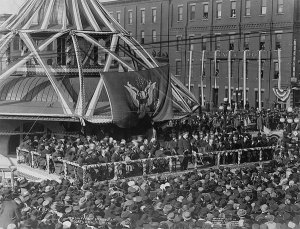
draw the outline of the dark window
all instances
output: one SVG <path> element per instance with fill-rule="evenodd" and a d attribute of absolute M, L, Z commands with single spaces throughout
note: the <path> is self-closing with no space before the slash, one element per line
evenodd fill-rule
<path fill-rule="evenodd" d="M 156 23 L 157 19 L 157 11 L 154 7 L 152 10 L 152 23 Z"/>
<path fill-rule="evenodd" d="M 141 24 L 145 24 L 145 11 L 143 8 L 141 11 Z"/>
<path fill-rule="evenodd" d="M 60 65 L 66 65 L 66 59 L 65 46 L 66 48 L 65 43 L 66 42 L 65 38 L 58 38 L 57 41 L 57 64 Z"/>
<path fill-rule="evenodd" d="M 264 77 L 265 61 L 261 61 L 261 79 L 265 78 Z"/>
<path fill-rule="evenodd" d="M 234 35 L 230 35 L 229 38 L 229 50 L 234 50 L 235 36 Z"/>
<path fill-rule="evenodd" d="M 133 12 L 132 11 L 128 11 L 128 24 L 132 24 L 133 22 Z"/>
<path fill-rule="evenodd" d="M 194 35 L 190 35 L 189 38 L 189 52 L 192 48 L 192 46 L 194 42 Z"/>
<path fill-rule="evenodd" d="M 235 18 L 236 18 L 236 1 L 231 1 L 231 6 L 230 17 Z"/>
<path fill-rule="evenodd" d="M 282 12 L 283 14 L 284 10 L 283 0 L 276 0 L 278 1 L 277 4 L 277 13 L 281 14 Z"/>
<path fill-rule="evenodd" d="M 176 51 L 180 51 L 180 43 L 182 38 L 180 37 L 182 36 L 177 36 L 176 39 Z"/>
<path fill-rule="evenodd" d="M 202 38 L 202 50 L 207 50 L 207 38 Z"/>
<path fill-rule="evenodd" d="M 178 6 L 178 16 L 177 20 L 179 21 L 183 21 L 183 6 Z"/>
<path fill-rule="evenodd" d="M 145 42 L 145 32 L 143 31 L 141 31 L 141 44 L 144 44 Z"/>
<path fill-rule="evenodd" d="M 221 42 L 221 36 L 220 35 L 216 35 L 215 38 L 215 50 L 220 50 Z"/>
<path fill-rule="evenodd" d="M 15 37 L 13 41 L 13 50 L 20 50 L 20 41 L 19 37 Z"/>
<path fill-rule="evenodd" d="M 244 37 L 244 50 L 249 50 L 250 36 L 249 34 L 245 34 Z"/>
<path fill-rule="evenodd" d="M 189 19 L 192 20 L 190 21 L 195 20 L 196 5 L 194 4 L 190 4 L 190 6 Z"/>
<path fill-rule="evenodd" d="M 176 67 L 175 71 L 175 75 L 181 75 L 181 61 L 179 60 L 176 61 L 176 66 L 174 67 Z"/>
<path fill-rule="evenodd" d="M 275 62 L 274 63 L 274 79 L 278 79 L 279 77 L 279 65 L 277 61 Z"/>
<path fill-rule="evenodd" d="M 266 35 L 265 34 L 261 34 L 260 37 L 260 41 L 259 50 L 265 50 L 265 45 Z"/>
<path fill-rule="evenodd" d="M 118 11 L 116 15 L 118 16 L 116 18 L 118 23 L 120 23 L 121 19 L 121 13 L 119 12 Z"/>
<path fill-rule="evenodd" d="M 251 14 L 251 0 L 246 0 L 245 7 L 245 16 L 250 16 Z"/>
<path fill-rule="evenodd" d="M 210 5 L 206 4 L 203 4 L 203 19 L 208 19 L 208 15 L 209 13 L 208 14 L 209 7 L 208 6 Z"/>
<path fill-rule="evenodd" d="M 282 34 L 281 33 L 277 33 L 276 35 L 275 48 L 276 50 L 281 49 Z"/>
<path fill-rule="evenodd" d="M 261 0 L 261 15 L 265 15 L 267 11 L 267 0 Z"/>
<path fill-rule="evenodd" d="M 219 2 L 218 1 L 217 6 L 216 18 L 221 18 L 222 14 L 222 4 L 223 3 Z"/>
<path fill-rule="evenodd" d="M 152 30 L 152 42 L 156 42 L 157 40 L 157 35 L 156 30 Z"/>

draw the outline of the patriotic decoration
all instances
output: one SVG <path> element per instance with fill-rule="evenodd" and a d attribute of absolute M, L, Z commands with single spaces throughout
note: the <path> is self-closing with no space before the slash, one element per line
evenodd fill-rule
<path fill-rule="evenodd" d="M 278 49 L 278 68 L 279 73 L 278 82 L 278 88 L 273 88 L 274 93 L 279 100 L 283 102 L 284 102 L 289 98 L 291 91 L 291 89 L 285 89 L 281 88 L 281 49 Z"/>
<path fill-rule="evenodd" d="M 0 40 L 0 56 L 6 55 L 7 65 L 0 73 L 0 81 L 10 84 L 10 75 L 24 73 L 33 78 L 46 77 L 51 87 L 48 94 L 55 94 L 53 101 L 46 101 L 55 104 L 44 110 L 40 109 L 28 111 L 24 110 L 17 111 L 7 107 L 6 112 L 11 115 L 18 115 L 27 113 L 34 117 L 62 115 L 69 117 L 86 120 L 96 123 L 109 119 L 113 122 L 113 114 L 106 86 L 103 79 L 99 73 L 137 72 L 155 69 L 159 67 L 157 62 L 103 7 L 99 0 L 84 0 L 80 1 L 68 0 L 27 0 L 20 8 L 18 13 L 10 17 L 0 26 L 0 30 L 5 35 Z M 170 77 L 171 108 L 182 114 L 188 115 L 199 107 L 199 103 L 193 94 L 187 90 L 183 84 L 174 76 Z M 128 92 L 135 104 L 138 100 L 138 107 L 141 118 L 146 114 L 150 101 L 152 106 L 162 107 L 164 103 L 160 100 L 156 101 L 150 99 L 159 85 L 152 81 L 148 86 L 140 89 L 135 85 L 131 84 L 127 89 L 121 85 Z M 12 60 L 7 46 L 16 38 L 20 39 L 23 48 L 19 58 Z M 44 98 L 43 91 L 45 87 L 40 87 L 35 89 L 38 98 Z M 43 55 L 43 51 L 52 51 L 53 57 L 49 60 L 49 55 Z M 158 121 L 165 120 L 162 114 L 160 119 L 155 119 Z M 31 108 L 39 105 L 30 104 Z M 158 75 L 162 80 L 165 76 Z M 108 102 L 110 107 L 105 107 Z M 99 82 L 95 83 L 94 78 Z M 9 92 L 10 94 L 19 92 Z"/>

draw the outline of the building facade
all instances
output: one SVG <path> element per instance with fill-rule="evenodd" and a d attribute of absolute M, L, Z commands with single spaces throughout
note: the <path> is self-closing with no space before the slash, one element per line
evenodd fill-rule
<path fill-rule="evenodd" d="M 180 0 L 116 0 L 103 3 L 112 16 L 156 57 L 168 57 L 171 73 L 180 79 L 194 94 L 202 102 L 201 93 L 203 89 L 203 100 L 205 104 L 216 108 L 227 98 L 231 97 L 232 103 L 238 103 L 242 108 L 245 97 L 251 107 L 259 107 L 259 87 L 261 91 L 261 106 L 265 108 L 272 108 L 277 102 L 283 106 L 300 106 L 300 96 L 298 83 L 300 68 L 299 49 L 300 33 L 299 29 L 300 13 L 300 2 L 296 0 L 197 0 L 190 0 L 186 1 Z M 290 96 L 283 98 L 275 95 L 274 90 L 287 93 L 291 91 Z M 189 60 L 192 56 L 192 63 L 190 68 Z M 261 77 L 261 83 L 259 86 L 259 77 Z"/>

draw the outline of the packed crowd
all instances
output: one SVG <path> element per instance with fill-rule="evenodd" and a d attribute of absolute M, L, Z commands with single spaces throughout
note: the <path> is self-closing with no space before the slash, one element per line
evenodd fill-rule
<path fill-rule="evenodd" d="M 160 159 L 156 161 L 151 160 L 147 161 L 146 170 L 146 174 L 161 173 L 169 170 L 169 160 L 160 160 L 166 156 L 171 156 L 180 155 L 179 162 L 181 170 L 186 170 L 191 163 L 194 167 L 195 163 L 202 165 L 209 166 L 217 165 L 217 156 L 211 152 L 220 151 L 272 146 L 276 144 L 277 138 L 273 139 L 268 137 L 263 131 L 256 134 L 250 134 L 249 129 L 250 124 L 255 125 L 257 130 L 261 129 L 260 125 L 272 127 L 274 122 L 280 117 L 280 113 L 268 111 L 257 112 L 252 110 L 245 113 L 244 111 L 236 112 L 227 112 L 203 113 L 199 116 L 194 116 L 179 122 L 174 121 L 164 126 L 157 127 L 151 130 L 149 135 L 125 139 L 126 138 L 116 140 L 107 134 L 103 136 L 79 136 L 76 138 L 69 136 L 61 139 L 45 135 L 42 137 L 26 138 L 19 148 L 31 151 L 37 151 L 40 155 L 33 164 L 31 154 L 24 153 L 21 157 L 25 163 L 32 164 L 42 169 L 48 168 L 46 156 L 50 154 L 51 158 L 49 166 L 50 172 L 58 174 L 64 174 L 64 168 L 61 159 L 79 164 L 80 165 L 103 164 L 112 162 L 129 161 L 143 159 Z M 116 170 L 110 165 L 93 169 L 89 169 L 88 175 L 90 180 L 100 180 L 113 179 L 117 170 L 119 179 L 120 178 L 142 175 L 144 170 L 141 161 L 129 164 L 120 164 Z M 274 156 L 271 150 L 266 150 L 260 159 L 260 151 L 250 151 L 242 154 L 239 162 L 256 162 L 260 160 L 271 160 Z M 219 161 L 220 164 L 234 164 L 238 163 L 238 151 L 222 154 Z M 72 176 L 78 176 L 82 181 L 83 177 L 83 173 L 82 169 L 68 165 L 68 173 Z M 174 171 L 179 169 L 175 166 Z M 175 165 L 178 163 L 174 161 Z"/>
<path fill-rule="evenodd" d="M 229 228 L 299 228 L 300 216 L 300 169 L 298 156 L 279 161 L 273 161 L 262 166 L 256 165 L 243 168 L 228 168 L 210 169 L 202 171 L 192 171 L 186 174 L 173 176 L 150 177 L 122 180 L 109 183 L 91 182 L 81 187 L 76 184 L 63 179 L 59 182 L 53 181 L 43 181 L 38 183 L 30 182 L 23 178 L 17 181 L 15 190 L 1 188 L 1 196 L 0 227 L 7 229 L 16 228 L 25 229 L 38 228 L 42 229 L 51 228 L 154 228 L 174 229 L 224 227 Z"/>
<path fill-rule="evenodd" d="M 49 154 L 56 158 L 60 158 L 81 164 L 92 164 L 123 161 L 167 156 L 174 155 L 192 155 L 193 152 L 206 152 L 268 146 L 275 144 L 263 132 L 253 135 L 248 132 L 246 127 L 252 123 L 257 123 L 257 130 L 263 129 L 259 125 L 268 126 L 273 126 L 272 119 L 277 120 L 271 112 L 266 111 L 261 115 L 254 112 L 229 113 L 225 115 L 221 112 L 212 113 L 207 113 L 187 119 L 183 122 L 172 122 L 163 129 L 159 128 L 152 132 L 150 136 L 139 136 L 134 139 L 115 139 L 107 135 L 103 137 L 96 136 L 80 137 L 76 138 L 68 137 L 61 139 L 53 137 L 44 136 L 40 138 L 36 136 L 31 140 L 28 136 L 20 146 L 20 149 L 35 150 L 41 154 L 39 166 L 45 167 L 46 155 Z M 235 154 L 230 156 L 222 158 L 224 162 L 229 161 L 236 163 L 237 158 Z M 256 154 L 253 159 L 251 154 L 242 159 L 248 162 L 258 159 Z M 265 121 L 260 122 L 259 118 L 263 116 Z M 181 168 L 187 167 L 185 162 Z"/>
<path fill-rule="evenodd" d="M 216 169 L 194 170 L 181 175 L 165 175 L 153 177 L 148 176 L 101 182 L 89 182 L 83 185 L 80 179 L 54 181 L 30 182 L 23 177 L 16 181 L 14 190 L 4 187 L 0 188 L 0 228 L 6 229 L 55 228 L 150 228 L 177 229 L 222 227 L 231 228 L 248 228 L 259 229 L 300 228 L 300 161 L 298 149 L 298 137 L 285 132 L 278 143 L 282 150 L 264 153 L 264 160 L 276 159 L 262 166 L 257 164 L 242 168 L 222 167 Z M 213 151 L 269 146 L 275 144 L 263 132 L 253 136 L 247 132 L 249 123 L 255 123 L 256 129 L 261 130 L 261 125 L 273 129 L 272 119 L 277 120 L 280 115 L 267 111 L 262 112 L 248 111 L 249 112 L 203 114 L 180 123 L 174 122 L 155 131 L 148 137 L 140 136 L 132 140 L 116 140 L 108 136 L 101 137 L 91 136 L 74 138 L 68 137 L 62 139 L 46 136 L 25 139 L 20 148 L 39 152 L 38 167 L 45 168 L 47 154 L 52 156 L 56 172 L 60 173 L 61 169 L 59 157 L 82 165 L 150 158 L 158 158 L 170 155 L 183 155 L 180 166 L 184 171 L 189 163 L 196 159 L 194 152 L 209 154 Z M 258 151 L 243 155 L 242 159 L 245 163 L 258 161 Z M 222 163 L 236 163 L 237 154 L 223 154 Z M 24 160 L 28 162 L 32 158 L 24 154 Z M 211 154 L 212 162 L 215 157 Z"/>

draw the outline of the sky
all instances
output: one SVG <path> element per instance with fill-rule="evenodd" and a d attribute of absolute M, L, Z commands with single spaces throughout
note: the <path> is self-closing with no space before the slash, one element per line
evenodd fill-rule
<path fill-rule="evenodd" d="M 0 10 L 0 14 L 6 13 L 11 14 L 17 13 L 17 12 L 19 8 L 26 0 L 0 0 L 0 6 L 1 4 Z"/>
<path fill-rule="evenodd" d="M 17 12 L 19 8 L 25 0 L 0 0 L 0 6 L 1 4 L 0 10 L 0 14 L 7 13 L 12 14 Z"/>

